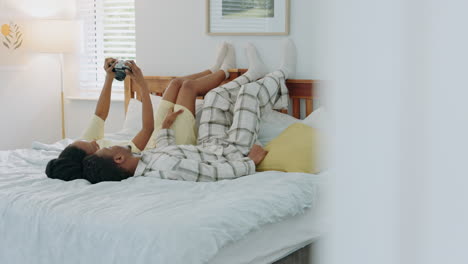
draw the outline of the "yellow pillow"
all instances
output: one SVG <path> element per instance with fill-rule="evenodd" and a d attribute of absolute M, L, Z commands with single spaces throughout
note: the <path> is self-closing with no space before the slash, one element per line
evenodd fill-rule
<path fill-rule="evenodd" d="M 264 148 L 269 152 L 262 162 L 257 167 L 257 171 L 265 171 L 272 170 L 289 172 L 319 173 L 318 158 L 318 143 L 317 141 L 319 137 L 316 129 L 300 123 L 294 123 L 286 129 L 277 137 L 268 143 Z"/>

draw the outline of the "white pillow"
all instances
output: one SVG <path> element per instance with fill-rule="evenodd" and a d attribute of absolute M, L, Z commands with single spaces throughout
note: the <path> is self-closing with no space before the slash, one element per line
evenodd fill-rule
<path fill-rule="evenodd" d="M 268 143 L 273 139 L 280 135 L 286 128 L 295 123 L 300 122 L 311 127 L 319 129 L 324 129 L 326 124 L 326 114 L 322 107 L 320 107 L 314 111 L 308 116 L 303 120 L 297 119 L 289 115 L 276 111 L 270 111 L 264 114 L 261 119 L 258 138 L 259 142 L 264 146 Z"/>
<path fill-rule="evenodd" d="M 132 98 L 129 103 L 123 127 L 120 133 L 131 134 L 135 134 L 142 129 L 142 105 L 141 101 Z M 163 97 L 150 94 L 150 96 L 153 108 L 153 113 L 156 114 L 156 110 Z M 196 103 L 196 118 L 199 123 L 201 112 L 200 111 L 203 105 L 203 100 L 197 98 Z"/>
<path fill-rule="evenodd" d="M 314 111 L 302 121 L 302 123 L 314 128 L 323 133 L 318 134 L 319 139 L 317 143 L 317 147 L 321 154 L 317 156 L 318 161 L 319 171 L 323 171 L 328 167 L 327 162 L 327 158 L 329 154 L 327 153 L 329 144 L 328 133 L 329 129 L 328 124 L 329 126 L 328 112 L 322 107 L 320 107 Z"/>
<path fill-rule="evenodd" d="M 150 96 L 153 108 L 154 114 L 156 110 L 160 102 L 161 102 L 162 98 L 161 96 L 157 96 L 157 95 L 150 94 Z"/>
<path fill-rule="evenodd" d="M 264 146 L 273 139 L 283 132 L 286 128 L 295 123 L 301 121 L 289 115 L 278 112 L 279 111 L 272 110 L 264 113 L 260 121 L 260 124 L 258 136 L 258 141 Z"/>
<path fill-rule="evenodd" d="M 326 113 L 322 106 L 320 107 L 314 111 L 301 122 L 313 128 L 324 130 L 326 126 L 327 119 L 326 117 Z"/>
<path fill-rule="evenodd" d="M 142 105 L 141 101 L 132 98 L 129 102 L 125 119 L 123 126 L 123 128 L 121 132 L 127 134 L 133 134 L 141 130 L 142 126 L 142 118 L 141 120 L 142 112 Z"/>
<path fill-rule="evenodd" d="M 195 104 L 196 109 L 195 111 L 196 123 L 197 131 L 200 124 L 201 116 L 202 111 L 201 111 L 203 107 L 204 101 L 203 99 L 196 99 L 196 106 Z"/>

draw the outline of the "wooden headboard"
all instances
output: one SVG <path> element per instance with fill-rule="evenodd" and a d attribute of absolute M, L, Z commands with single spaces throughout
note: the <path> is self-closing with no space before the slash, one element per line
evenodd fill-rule
<path fill-rule="evenodd" d="M 305 103 L 305 113 L 307 117 L 313 110 L 313 99 L 317 98 L 317 81 L 304 79 L 289 79 L 285 81 L 288 88 L 292 106 L 292 114 L 286 109 L 281 110 L 281 112 L 289 114 L 297 118 L 301 118 L 301 98 Z M 162 95 L 164 91 L 172 79 L 176 78 L 176 76 L 146 76 L 144 77 L 147 82 L 150 93 L 158 95 Z M 125 104 L 125 112 L 127 111 L 128 105 L 131 98 L 136 98 L 140 101 L 140 96 L 137 89 L 135 89 L 135 84 L 131 78 L 126 78 L 124 82 Z M 222 83 L 225 83 L 231 81 L 247 71 L 247 69 L 231 69 L 229 78 Z"/>

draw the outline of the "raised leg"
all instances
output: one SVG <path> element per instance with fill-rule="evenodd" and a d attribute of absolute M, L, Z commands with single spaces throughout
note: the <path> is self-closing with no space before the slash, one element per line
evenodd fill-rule
<path fill-rule="evenodd" d="M 202 77 L 197 79 L 191 80 L 187 80 L 183 83 L 190 83 L 191 87 L 195 89 L 197 94 L 197 96 L 203 96 L 211 90 L 219 86 L 225 79 L 225 75 L 224 71 L 220 70 L 216 72 Z"/>
<path fill-rule="evenodd" d="M 162 99 L 163 99 L 172 103 L 174 103 L 176 102 L 179 91 L 184 81 L 183 79 L 179 78 L 175 78 L 170 82 L 168 86 L 165 90 Z"/>
<path fill-rule="evenodd" d="M 206 70 L 201 72 L 176 78 L 171 81 L 168 86 L 165 90 L 163 95 L 163 99 L 170 102 L 175 103 L 176 103 L 177 97 L 180 89 L 184 81 L 189 80 L 193 80 L 195 79 L 204 77 L 211 74 L 211 70 Z"/>
<path fill-rule="evenodd" d="M 180 77 L 178 78 L 185 80 L 193 80 L 203 77 L 212 73 L 210 70 L 206 70 L 198 73 L 193 74 Z"/>
<path fill-rule="evenodd" d="M 223 81 L 225 77 L 225 73 L 221 70 L 214 73 L 208 75 L 198 79 L 192 80 L 187 80 L 183 81 L 182 86 L 181 86 L 176 100 L 176 104 L 184 106 L 188 109 L 195 115 L 195 101 L 197 96 L 206 94 L 206 93 L 219 85 Z"/>
<path fill-rule="evenodd" d="M 285 85 L 285 74 L 281 71 L 276 71 L 269 74 L 266 77 L 255 82 L 243 85 L 238 94 L 236 103 L 234 107 L 234 116 L 233 114 L 232 124 L 227 132 L 227 142 L 237 147 L 244 155 L 248 154 L 252 146 L 255 142 L 257 138 L 260 118 L 264 112 L 272 109 L 276 103 L 287 97 L 287 89 Z"/>
<path fill-rule="evenodd" d="M 198 144 L 211 144 L 226 140 L 228 136 L 227 132 L 231 127 L 233 120 L 234 107 L 240 90 L 242 86 L 248 83 L 253 82 L 262 77 L 266 74 L 267 68 L 260 58 L 255 48 L 252 44 L 248 44 L 246 48 L 248 60 L 249 60 L 249 70 L 243 75 L 230 82 L 219 87 L 209 92 L 205 97 L 204 106 L 202 112 L 198 134 Z"/>
<path fill-rule="evenodd" d="M 234 80 L 216 88 L 207 93 L 204 99 L 204 105 L 202 110 L 200 124 L 198 132 L 198 143 L 201 144 L 208 143 L 215 139 L 223 139 L 227 137 L 226 133 L 232 124 L 233 111 L 237 96 L 242 86 L 252 80 L 243 75 Z"/>
<path fill-rule="evenodd" d="M 246 84 L 240 89 L 235 106 L 232 124 L 227 133 L 227 137 L 226 142 L 235 146 L 246 156 L 249 152 L 257 138 L 260 118 L 264 112 L 276 108 L 288 107 L 288 90 L 285 84 L 285 79 L 293 75 L 295 71 L 296 59 L 296 51 L 293 43 L 289 38 L 282 43 L 283 54 L 282 63 L 278 70 L 255 82 Z M 253 45 L 247 46 L 247 52 L 250 64 L 254 65 L 255 71 L 250 69 L 246 74 L 251 72 L 250 78 L 256 77 L 261 74 L 262 63 L 259 63 L 260 59 Z"/>

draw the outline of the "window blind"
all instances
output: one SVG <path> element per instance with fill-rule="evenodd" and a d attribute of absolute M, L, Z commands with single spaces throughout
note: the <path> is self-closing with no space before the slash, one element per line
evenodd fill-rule
<path fill-rule="evenodd" d="M 82 21 L 84 30 L 83 43 L 83 52 L 80 58 L 80 74 L 79 79 L 80 93 L 93 94 L 100 92 L 105 78 L 105 72 L 103 68 L 104 58 L 111 57 L 124 60 L 135 60 L 135 9 L 134 0 L 77 0 L 77 8 L 79 19 Z M 123 82 L 114 81 L 113 92 L 118 93 L 123 93 Z"/>

